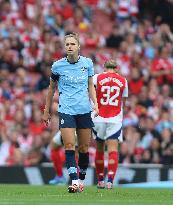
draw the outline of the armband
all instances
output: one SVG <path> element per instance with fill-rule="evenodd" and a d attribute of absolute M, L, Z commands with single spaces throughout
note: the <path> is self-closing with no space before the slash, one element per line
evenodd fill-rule
<path fill-rule="evenodd" d="M 56 74 L 51 73 L 51 79 L 54 81 L 58 81 L 59 79 L 59 75 L 54 75 Z"/>

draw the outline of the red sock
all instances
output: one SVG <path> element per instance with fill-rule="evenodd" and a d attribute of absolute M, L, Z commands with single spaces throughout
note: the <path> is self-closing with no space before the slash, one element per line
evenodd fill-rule
<path fill-rule="evenodd" d="M 108 180 L 109 182 L 113 182 L 118 166 L 118 152 L 114 151 L 113 151 L 109 153 L 108 164 L 108 169 L 107 167 L 108 175 Z M 111 163 L 109 162 L 112 161 Z"/>
<path fill-rule="evenodd" d="M 63 166 L 65 158 L 64 154 L 61 148 L 55 148 L 57 149 L 52 149 L 51 152 L 51 158 L 53 162 L 57 177 L 58 176 L 62 176 L 63 174 Z"/>
<path fill-rule="evenodd" d="M 102 152 L 96 151 L 95 164 L 96 169 L 96 173 L 98 181 L 100 181 L 104 180 L 104 152 Z"/>

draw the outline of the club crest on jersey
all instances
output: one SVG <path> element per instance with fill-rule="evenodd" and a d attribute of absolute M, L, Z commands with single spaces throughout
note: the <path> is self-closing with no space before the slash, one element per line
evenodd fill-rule
<path fill-rule="evenodd" d="M 86 67 L 82 67 L 81 70 L 83 72 L 84 72 L 88 69 Z"/>

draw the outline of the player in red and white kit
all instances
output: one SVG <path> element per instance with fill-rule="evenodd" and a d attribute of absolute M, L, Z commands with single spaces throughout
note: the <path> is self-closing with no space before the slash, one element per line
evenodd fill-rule
<path fill-rule="evenodd" d="M 93 119 L 95 126 L 93 129 L 93 131 L 96 141 L 96 160 L 95 158 L 96 173 L 98 181 L 97 187 L 102 188 L 113 189 L 113 182 L 116 172 L 118 165 L 118 143 L 123 141 L 122 132 L 123 108 L 124 101 L 128 96 L 128 84 L 126 78 L 117 73 L 118 70 L 116 61 L 110 60 L 105 63 L 104 68 L 105 66 L 105 72 L 95 75 L 93 79 L 96 87 L 98 105 L 99 109 L 99 115 Z M 107 145 L 108 155 L 108 165 L 107 170 L 108 180 L 105 186 L 105 180 L 104 171 L 104 156 L 105 144 Z"/>
<path fill-rule="evenodd" d="M 60 129 L 55 135 L 52 140 L 50 144 L 51 152 L 51 159 L 53 163 L 56 174 L 56 176 L 52 179 L 49 182 L 50 185 L 63 184 L 67 183 L 66 182 L 66 180 L 64 176 L 63 175 L 63 168 L 65 161 L 65 155 L 63 149 L 63 144 Z"/>

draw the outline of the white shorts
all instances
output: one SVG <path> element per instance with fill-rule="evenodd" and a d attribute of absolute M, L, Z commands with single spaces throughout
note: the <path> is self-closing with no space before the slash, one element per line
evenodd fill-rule
<path fill-rule="evenodd" d="M 57 145 L 62 146 L 63 145 L 62 142 L 61 131 L 59 130 L 55 135 L 53 138 L 53 142 Z"/>
<path fill-rule="evenodd" d="M 61 131 L 59 130 L 53 138 L 53 141 L 56 145 L 63 146 L 62 138 L 61 135 Z M 77 140 L 77 136 L 75 131 L 75 146 L 77 146 L 78 145 Z"/>
<path fill-rule="evenodd" d="M 99 140 L 105 140 L 103 141 L 110 139 L 116 139 L 120 141 L 118 142 L 123 142 L 122 124 L 123 123 L 111 123 L 99 122 L 95 122 L 94 124 L 95 126 L 93 128 L 93 135 L 94 139 Z"/>

